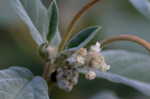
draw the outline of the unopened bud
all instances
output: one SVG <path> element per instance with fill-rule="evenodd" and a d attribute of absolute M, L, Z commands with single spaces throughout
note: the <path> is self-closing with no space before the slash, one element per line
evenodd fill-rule
<path fill-rule="evenodd" d="M 85 74 L 85 78 L 89 80 L 92 80 L 96 78 L 96 73 L 92 71 L 89 71 L 89 72 Z"/>

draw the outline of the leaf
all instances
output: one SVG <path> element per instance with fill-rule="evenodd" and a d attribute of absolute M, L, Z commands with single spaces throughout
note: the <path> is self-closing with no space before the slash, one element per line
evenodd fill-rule
<path fill-rule="evenodd" d="M 122 50 L 112 50 L 108 51 L 104 51 L 103 54 L 105 56 L 106 60 L 107 63 L 111 65 L 111 67 L 110 72 L 117 73 L 117 74 L 132 78 L 132 79 L 136 79 L 141 81 L 148 82 L 150 83 L 149 74 L 150 76 L 149 70 L 150 72 L 150 66 L 149 61 L 150 63 L 150 57 L 149 55 L 133 52 Z"/>
<path fill-rule="evenodd" d="M 52 40 L 55 35 L 58 35 L 55 33 L 59 33 L 57 32 L 58 28 L 59 20 L 58 15 L 59 17 L 58 13 L 58 9 L 57 4 L 55 0 L 53 0 L 50 5 L 48 9 L 49 25 L 49 30 L 47 36 L 47 40 L 50 41 Z"/>
<path fill-rule="evenodd" d="M 150 68 L 150 63 L 149 65 L 150 60 L 150 56 L 143 54 L 132 52 L 130 52 L 122 50 L 112 50 L 108 51 L 105 51 L 102 53 L 105 57 L 107 63 L 111 65 L 111 68 L 109 72 L 107 73 L 105 73 L 97 72 L 98 77 L 104 78 L 110 81 L 117 83 L 121 83 L 132 87 L 136 89 L 144 94 L 148 96 L 150 96 L 150 78 L 149 80 L 150 72 L 149 74 Z"/>
<path fill-rule="evenodd" d="M 39 77 L 34 77 L 32 73 L 28 70 L 24 68 L 16 67 L 11 67 L 11 68 L 3 70 L 0 71 L 0 99 L 49 99 L 48 94 L 48 88 L 46 83 L 43 78 Z"/>
<path fill-rule="evenodd" d="M 138 81 L 139 80 L 133 80 L 129 78 L 122 76 L 119 75 L 114 73 L 101 72 L 97 72 L 97 77 L 100 78 L 107 79 L 109 81 L 116 83 L 120 83 L 131 87 L 134 88 L 139 91 L 145 95 L 150 96 L 150 84 Z"/>
<path fill-rule="evenodd" d="M 90 99 L 119 99 L 114 92 L 108 91 L 103 91 L 97 94 L 93 97 Z"/>
<path fill-rule="evenodd" d="M 35 41 L 37 44 L 38 45 L 42 45 L 40 44 L 44 43 L 44 40 L 39 32 L 33 23 L 30 17 L 29 17 L 22 4 L 19 0 L 11 0 L 11 4 L 13 9 L 17 14 L 20 19 L 26 24 L 32 37 Z"/>
<path fill-rule="evenodd" d="M 150 18 L 150 0 L 130 0 L 130 1 L 136 9 L 142 13 L 144 15 L 149 18 Z"/>
<path fill-rule="evenodd" d="M 48 32 L 48 23 L 49 25 L 48 20 L 48 12 L 47 10 L 40 0 L 20 0 L 28 15 L 37 29 L 41 34 L 42 35 L 44 40 L 46 40 L 46 36 Z"/>
<path fill-rule="evenodd" d="M 54 36 L 50 43 L 51 47 L 52 46 L 58 47 L 61 42 L 61 38 L 60 33 L 57 28 L 57 31 Z"/>
<path fill-rule="evenodd" d="M 89 19 L 94 19 L 96 23 L 100 24 L 104 27 L 100 35 L 98 37 L 100 41 L 100 39 L 102 40 L 105 38 L 121 34 L 125 34 L 125 33 L 139 36 L 148 41 L 150 41 L 149 36 L 150 38 L 150 32 L 149 34 L 150 28 L 149 30 L 150 24 L 150 22 L 133 7 L 129 1 L 130 0 L 108 0 L 110 1 L 105 0 L 103 6 L 100 6 L 99 8 L 102 12 L 103 10 L 103 14 L 99 13 L 99 10 L 93 12 L 98 16 L 96 16 L 92 15 Z M 110 44 L 107 48 L 113 48 L 118 49 L 118 48 L 122 49 L 138 51 L 139 52 L 146 53 L 145 49 L 138 45 L 134 43 L 130 43 L 126 42 L 122 41 L 124 42 L 119 42 Z M 145 0 L 138 0 L 142 2 Z"/>
<path fill-rule="evenodd" d="M 97 32 L 101 29 L 101 27 L 96 26 L 90 27 L 89 27 L 83 30 L 78 33 L 76 33 L 78 34 L 73 37 L 72 38 L 68 43 L 67 46 L 67 48 L 72 48 L 76 47 L 80 48 L 84 46 L 90 42 L 95 36 Z"/>

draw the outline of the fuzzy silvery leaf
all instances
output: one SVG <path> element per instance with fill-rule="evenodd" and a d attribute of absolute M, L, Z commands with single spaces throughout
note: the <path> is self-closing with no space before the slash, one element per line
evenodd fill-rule
<path fill-rule="evenodd" d="M 31 20 L 37 29 L 41 34 L 44 40 L 46 40 L 46 35 L 48 32 L 48 23 L 49 25 L 48 20 L 47 8 L 45 8 L 45 7 L 40 0 L 20 0 L 23 6 Z"/>
<path fill-rule="evenodd" d="M 100 92 L 91 98 L 89 99 L 119 99 L 114 92 L 108 91 L 103 91 L 101 92 Z"/>
<path fill-rule="evenodd" d="M 150 19 L 150 0 L 130 0 L 130 1 L 136 9 L 142 13 L 143 14 Z"/>
<path fill-rule="evenodd" d="M 98 78 L 102 78 L 107 79 L 107 80 L 112 82 L 115 83 L 123 84 L 131 87 L 134 88 L 145 95 L 150 96 L 150 84 L 148 83 L 143 82 L 136 80 L 128 78 L 124 76 L 120 76 L 120 75 L 113 73 L 111 73 L 107 72 L 109 73 L 103 72 L 97 72 L 97 76 Z"/>
<path fill-rule="evenodd" d="M 53 0 L 50 5 L 48 9 L 49 24 L 49 28 L 47 36 L 47 40 L 50 41 L 52 41 L 55 36 L 56 35 L 60 32 L 56 31 L 58 30 L 59 19 L 58 15 L 59 17 L 58 13 L 58 9 L 57 4 L 55 0 Z"/>
<path fill-rule="evenodd" d="M 48 94 L 48 88 L 46 83 L 44 79 L 40 77 L 34 77 L 32 73 L 27 69 L 19 67 L 12 67 L 7 69 L 1 70 L 0 71 L 0 99 L 49 99 Z"/>
<path fill-rule="evenodd" d="M 128 34 L 137 35 L 148 41 L 150 41 L 149 37 L 150 37 L 149 29 L 150 23 L 146 18 L 133 7 L 129 1 L 130 0 L 108 0 L 110 1 L 105 0 L 104 3 L 104 5 L 99 7 L 103 12 L 103 14 L 99 13 L 96 10 L 95 14 L 99 14 L 97 16 L 93 16 L 89 17 L 91 18 L 95 17 L 94 18 L 97 23 L 102 25 L 104 28 L 101 34 L 98 36 L 96 36 L 102 40 L 105 36 L 105 38 L 109 37 L 126 33 Z M 134 43 L 122 42 L 118 42 L 109 45 L 109 48 L 115 48 L 115 49 L 119 48 L 127 50 L 132 50 L 140 52 L 147 53 L 147 51 L 145 51 L 145 49 L 140 46 L 139 46 Z M 142 2 L 146 0 L 138 0 Z"/>
<path fill-rule="evenodd" d="M 30 15 L 29 17 L 27 10 L 26 12 L 26 10 L 24 6 L 20 0 L 11 0 L 11 4 L 12 8 L 16 13 L 21 20 L 25 23 L 29 30 L 29 32 L 32 37 L 37 44 L 38 45 L 42 45 L 40 44 L 44 43 L 44 40 L 42 36 L 38 30 L 37 29 L 34 23 L 36 21 L 32 21 L 33 18 L 32 19 L 31 16 L 34 17 L 32 16 L 34 15 Z M 33 10 L 31 6 L 30 10 Z M 30 1 L 29 0 L 26 0 L 26 1 Z M 32 1 L 34 0 L 30 0 L 31 1 Z M 39 0 L 35 0 L 37 1 Z"/>
<path fill-rule="evenodd" d="M 67 47 L 68 48 L 72 48 L 76 47 L 80 48 L 86 46 L 86 44 L 87 44 L 94 38 L 97 33 L 101 28 L 102 27 L 95 26 L 91 26 L 93 27 L 89 27 L 83 30 L 78 33 L 76 33 L 78 34 L 71 38 L 72 39 L 68 42 Z"/>
<path fill-rule="evenodd" d="M 101 78 L 103 78 L 116 83 L 121 83 L 127 85 L 136 89 L 144 94 L 148 96 L 150 96 L 150 78 L 149 80 L 150 73 L 149 75 L 150 67 L 150 63 L 149 65 L 150 60 L 150 56 L 147 55 L 134 52 L 130 52 L 122 50 L 111 50 L 109 51 L 104 51 L 103 54 L 105 57 L 106 61 L 111 67 L 110 71 L 106 73 L 98 72 L 97 71 L 97 76 Z"/>

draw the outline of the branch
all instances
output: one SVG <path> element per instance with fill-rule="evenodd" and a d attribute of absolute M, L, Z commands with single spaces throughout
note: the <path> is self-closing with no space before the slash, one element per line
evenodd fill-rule
<path fill-rule="evenodd" d="M 49 68 L 50 67 L 49 64 L 50 66 L 49 62 L 46 62 L 44 68 L 43 75 L 42 75 L 45 80 L 48 80 Z"/>
<path fill-rule="evenodd" d="M 137 36 L 128 34 L 123 34 L 115 37 L 111 37 L 102 41 L 101 43 L 104 48 L 105 46 L 114 42 L 121 41 L 129 41 L 134 42 L 142 46 L 150 52 L 150 43 L 147 41 Z"/>

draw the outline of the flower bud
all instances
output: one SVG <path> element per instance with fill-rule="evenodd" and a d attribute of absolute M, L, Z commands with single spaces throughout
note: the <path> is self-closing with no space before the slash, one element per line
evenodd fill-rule
<path fill-rule="evenodd" d="M 85 74 L 85 78 L 89 80 L 92 80 L 96 78 L 96 73 L 93 71 L 89 71 L 89 72 Z"/>

